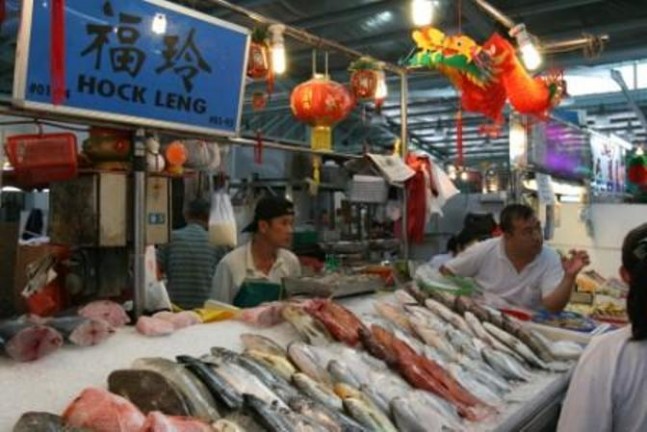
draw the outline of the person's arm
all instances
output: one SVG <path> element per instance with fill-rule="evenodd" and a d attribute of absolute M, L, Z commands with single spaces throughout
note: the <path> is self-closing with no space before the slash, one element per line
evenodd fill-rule
<path fill-rule="evenodd" d="M 556 269 L 552 269 L 542 287 L 544 294 L 542 300 L 542 304 L 544 308 L 551 312 L 561 312 L 569 302 L 575 283 L 577 276 L 582 269 L 590 263 L 589 255 L 584 251 L 571 250 L 569 253 L 569 258 L 562 259 L 561 264 L 554 263 L 551 265 L 562 271 L 556 272 Z M 555 277 L 556 274 L 561 274 L 561 280 Z M 557 279 L 557 285 L 553 282 Z"/>
<path fill-rule="evenodd" d="M 461 253 L 442 265 L 438 271 L 445 276 L 453 276 L 474 277 L 478 272 L 482 264 L 484 249 L 488 246 L 482 243 L 473 246 L 473 247 Z"/>

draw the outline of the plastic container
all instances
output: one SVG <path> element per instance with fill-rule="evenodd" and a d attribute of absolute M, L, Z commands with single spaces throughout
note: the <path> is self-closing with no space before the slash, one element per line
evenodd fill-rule
<path fill-rule="evenodd" d="M 20 182 L 32 185 L 49 183 L 51 181 L 57 181 L 70 179 L 77 176 L 77 142 L 76 135 L 69 133 L 54 133 L 51 134 L 15 135 L 7 138 L 6 151 L 8 158 L 15 171 L 16 176 Z"/>

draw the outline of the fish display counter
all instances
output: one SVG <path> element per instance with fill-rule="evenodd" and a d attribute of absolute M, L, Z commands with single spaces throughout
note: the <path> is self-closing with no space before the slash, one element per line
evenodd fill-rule
<path fill-rule="evenodd" d="M 470 342 L 461 339 L 463 325 L 474 326 L 473 320 L 456 323 L 458 329 L 448 326 L 455 317 L 445 316 L 446 322 L 437 321 L 449 333 L 440 341 L 434 340 L 433 320 L 446 313 L 411 304 L 407 295 L 378 294 L 341 300 L 338 304 L 326 300 L 310 301 L 305 307 L 311 314 L 304 314 L 299 307 L 287 306 L 282 313 L 287 321 L 269 328 L 259 328 L 237 321 L 227 321 L 191 326 L 164 337 L 145 338 L 132 327 L 122 327 L 102 344 L 91 348 L 66 346 L 54 354 L 36 362 L 18 363 L 0 357 L 0 380 L 5 391 L 0 406 L 0 431 L 10 431 L 24 412 L 46 412 L 60 415 L 82 401 L 77 397 L 89 388 L 107 389 L 110 376 L 110 391 L 138 380 L 132 364 L 145 364 L 145 358 L 161 357 L 182 362 L 190 369 L 192 359 L 206 358 L 215 363 L 235 361 L 236 353 L 255 351 L 256 335 L 271 339 L 288 354 L 294 369 L 285 375 L 303 395 L 326 404 L 325 390 L 320 384 L 332 378 L 336 395 L 331 392 L 329 407 L 337 404 L 358 428 L 345 430 L 371 430 L 371 422 L 379 422 L 380 406 L 392 412 L 386 430 L 414 430 L 424 424 L 425 407 L 431 409 L 438 428 L 447 427 L 457 430 L 492 431 L 539 430 L 557 415 L 560 401 L 565 393 L 574 361 L 549 364 L 528 354 L 541 368 L 509 366 L 499 352 L 510 351 L 502 344 L 499 351 L 482 346 L 477 347 L 492 356 L 491 367 L 468 357 Z M 471 386 L 470 364 L 482 365 L 481 369 L 496 370 L 490 377 L 485 372 Z M 218 375 L 230 380 L 246 380 L 230 370 L 223 367 Z M 407 369 L 402 365 L 418 363 L 429 372 Z M 326 368 L 318 367 L 314 358 L 325 359 Z M 251 386 L 240 382 L 233 386 L 240 391 Z M 272 387 L 282 398 L 287 390 Z M 355 385 L 362 389 L 362 397 L 352 389 Z M 366 347 L 366 351 L 354 350 L 353 345 Z M 458 353 L 456 363 L 446 361 Z M 364 323 L 351 324 L 357 316 Z M 364 362 L 365 367 L 357 367 L 355 361 Z M 311 317 L 317 317 L 317 326 L 310 321 Z M 481 385 L 491 379 L 491 387 Z M 443 397 L 432 396 L 428 389 Z M 411 334 L 398 325 L 410 328 Z M 502 380 L 497 376 L 506 376 L 509 380 Z M 331 428 L 307 430 L 337 430 Z M 245 404 L 252 403 L 246 396 Z"/>

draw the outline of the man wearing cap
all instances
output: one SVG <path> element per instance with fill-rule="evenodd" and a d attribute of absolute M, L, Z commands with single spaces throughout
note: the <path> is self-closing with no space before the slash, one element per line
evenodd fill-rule
<path fill-rule="evenodd" d="M 255 209 L 254 220 L 242 231 L 252 233 L 252 240 L 239 247 L 225 256 L 218 265 L 213 280 L 211 298 L 222 302 L 244 307 L 252 306 L 266 301 L 279 299 L 281 280 L 286 277 L 295 277 L 301 275 L 301 268 L 297 257 L 287 249 L 291 246 L 294 220 L 294 208 L 290 201 L 276 196 L 260 199 Z"/>

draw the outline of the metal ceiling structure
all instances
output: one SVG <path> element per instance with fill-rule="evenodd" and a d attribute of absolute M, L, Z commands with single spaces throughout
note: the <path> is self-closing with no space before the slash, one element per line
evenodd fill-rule
<path fill-rule="evenodd" d="M 307 128 L 293 119 L 289 107 L 289 95 L 295 85 L 311 78 L 313 46 L 317 46 L 317 37 L 338 43 L 349 51 L 360 52 L 395 65 L 415 47 L 411 38 L 412 25 L 409 14 L 409 1 L 393 0 L 230 0 L 229 4 L 242 9 L 236 12 L 218 0 L 175 0 L 175 2 L 251 28 L 259 23 L 240 11 L 250 11 L 298 30 L 287 37 L 288 71 L 278 82 L 265 110 L 255 113 L 250 105 L 253 91 L 264 89 L 264 83 L 248 82 L 241 133 L 252 135 L 260 128 L 268 139 L 307 143 Z M 647 10 L 644 0 L 488 0 L 491 4 L 518 23 L 524 23 L 529 31 L 545 44 L 578 38 L 585 34 L 608 35 L 609 39 L 600 55 L 591 56 L 582 51 L 554 52 L 544 56 L 544 69 L 563 68 L 582 76 L 600 72 L 600 66 L 647 59 Z M 408 125 L 410 142 L 445 161 L 452 161 L 456 155 L 456 139 L 455 114 L 458 106 L 457 97 L 446 78 L 436 72 L 413 72 L 408 79 Z M 399 76 L 392 73 L 388 77 L 389 96 L 379 115 L 371 104 L 358 106 L 350 117 L 335 127 L 334 144 L 336 150 L 346 153 L 359 153 L 367 145 L 376 151 L 391 146 L 400 133 L 400 111 Z M 588 125 L 602 131 L 628 135 L 636 142 L 644 142 L 646 133 L 618 87 L 615 92 L 569 98 L 567 109 L 587 110 Z M 463 32 L 481 43 L 494 32 L 506 30 L 472 0 L 436 0 L 435 25 L 447 33 Z M 501 161 L 507 159 L 508 147 L 506 130 L 498 138 L 488 138 L 479 134 L 479 127 L 484 121 L 483 117 L 468 113 L 464 115 L 465 163 L 477 164 L 484 160 Z M 0 92 L 10 90 L 11 82 L 6 77 L 11 75 L 13 52 L 3 43 L 2 36 L 18 25 L 16 11 L 8 10 L 8 16 L 0 34 Z M 348 82 L 347 68 L 353 57 L 334 48 L 329 50 L 329 74 L 338 82 Z M 647 111 L 647 93 L 643 90 L 629 90 L 640 110 Z M 324 48 L 319 46 L 317 53 L 320 72 L 323 67 Z M 299 28 L 315 37 L 299 37 Z"/>

